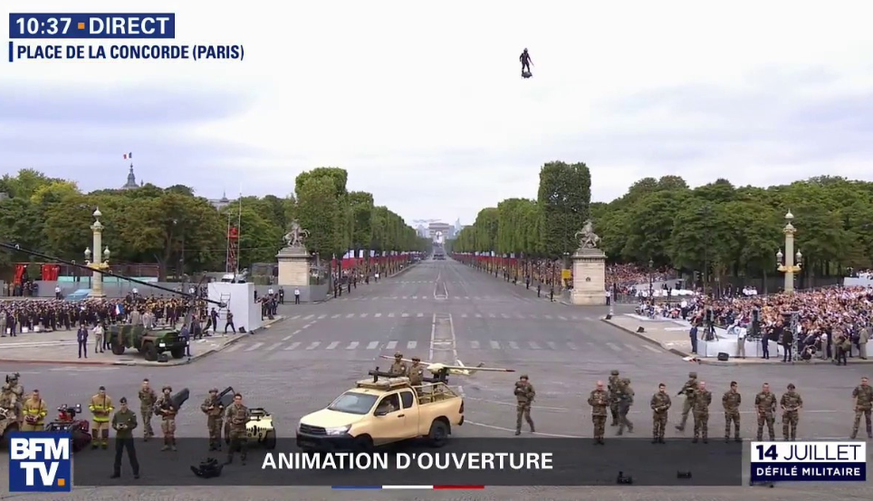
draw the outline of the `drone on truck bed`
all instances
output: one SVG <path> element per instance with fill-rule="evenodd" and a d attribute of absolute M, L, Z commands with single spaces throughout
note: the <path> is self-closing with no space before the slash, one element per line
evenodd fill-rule
<path fill-rule="evenodd" d="M 430 382 L 446 382 L 448 375 L 471 376 L 478 372 L 502 372 L 504 373 L 515 372 L 514 369 L 485 367 L 483 362 L 474 367 L 465 366 L 461 360 L 456 360 L 457 365 L 450 365 L 436 362 L 420 361 L 425 368 L 435 376 L 432 378 L 425 378 Z M 390 360 L 397 360 L 393 357 L 384 355 L 379 358 Z M 414 363 L 411 359 L 402 358 L 401 360 L 406 363 Z M 429 381 L 432 379 L 436 381 Z"/>

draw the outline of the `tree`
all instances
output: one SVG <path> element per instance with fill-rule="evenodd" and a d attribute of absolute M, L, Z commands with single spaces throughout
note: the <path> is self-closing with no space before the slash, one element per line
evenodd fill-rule
<path fill-rule="evenodd" d="M 372 239 L 372 224 L 374 209 L 374 200 L 372 194 L 365 192 L 356 191 L 349 193 L 348 198 L 351 211 L 352 231 L 352 248 L 357 251 L 369 249 Z"/>
<path fill-rule="evenodd" d="M 584 163 L 568 164 L 561 162 L 552 162 L 544 165 L 540 171 L 540 179 L 537 202 L 543 215 L 543 250 L 546 254 L 557 257 L 575 251 L 578 245 L 574 235 L 589 217 L 590 191 L 591 182 L 589 169 Z"/>
<path fill-rule="evenodd" d="M 341 212 L 338 201 L 335 197 L 335 183 L 328 177 L 313 177 L 300 184 L 296 191 L 298 200 L 297 215 L 300 225 L 311 233 L 306 241 L 307 249 L 325 258 L 330 259 L 332 254 L 336 254 L 340 238 L 338 231 Z"/>

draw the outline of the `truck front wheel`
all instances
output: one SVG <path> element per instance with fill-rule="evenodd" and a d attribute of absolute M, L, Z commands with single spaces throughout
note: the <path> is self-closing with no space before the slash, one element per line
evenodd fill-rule
<path fill-rule="evenodd" d="M 441 420 L 437 420 L 432 423 L 427 439 L 431 446 L 436 448 L 444 446 L 447 442 L 449 437 L 449 428 L 447 424 Z"/>

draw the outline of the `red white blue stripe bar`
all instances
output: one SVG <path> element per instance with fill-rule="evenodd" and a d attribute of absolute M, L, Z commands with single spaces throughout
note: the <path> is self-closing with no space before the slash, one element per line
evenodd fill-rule
<path fill-rule="evenodd" d="M 332 486 L 332 489 L 337 490 L 482 490 L 486 487 L 484 486 L 439 485 L 377 485 L 375 486 Z"/>

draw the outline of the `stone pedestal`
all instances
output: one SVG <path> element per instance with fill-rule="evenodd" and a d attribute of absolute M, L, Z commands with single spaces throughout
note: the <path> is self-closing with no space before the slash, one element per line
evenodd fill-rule
<path fill-rule="evenodd" d="M 294 247 L 286 247 L 280 250 L 276 257 L 278 261 L 278 285 L 300 287 L 309 285 L 310 263 L 310 255 L 306 248 L 301 246 Z"/>
<path fill-rule="evenodd" d="M 603 306 L 607 304 L 606 289 L 606 255 L 602 250 L 595 248 L 585 248 L 577 250 L 572 257 L 573 265 L 573 287 L 571 295 L 571 300 L 574 305 Z"/>

